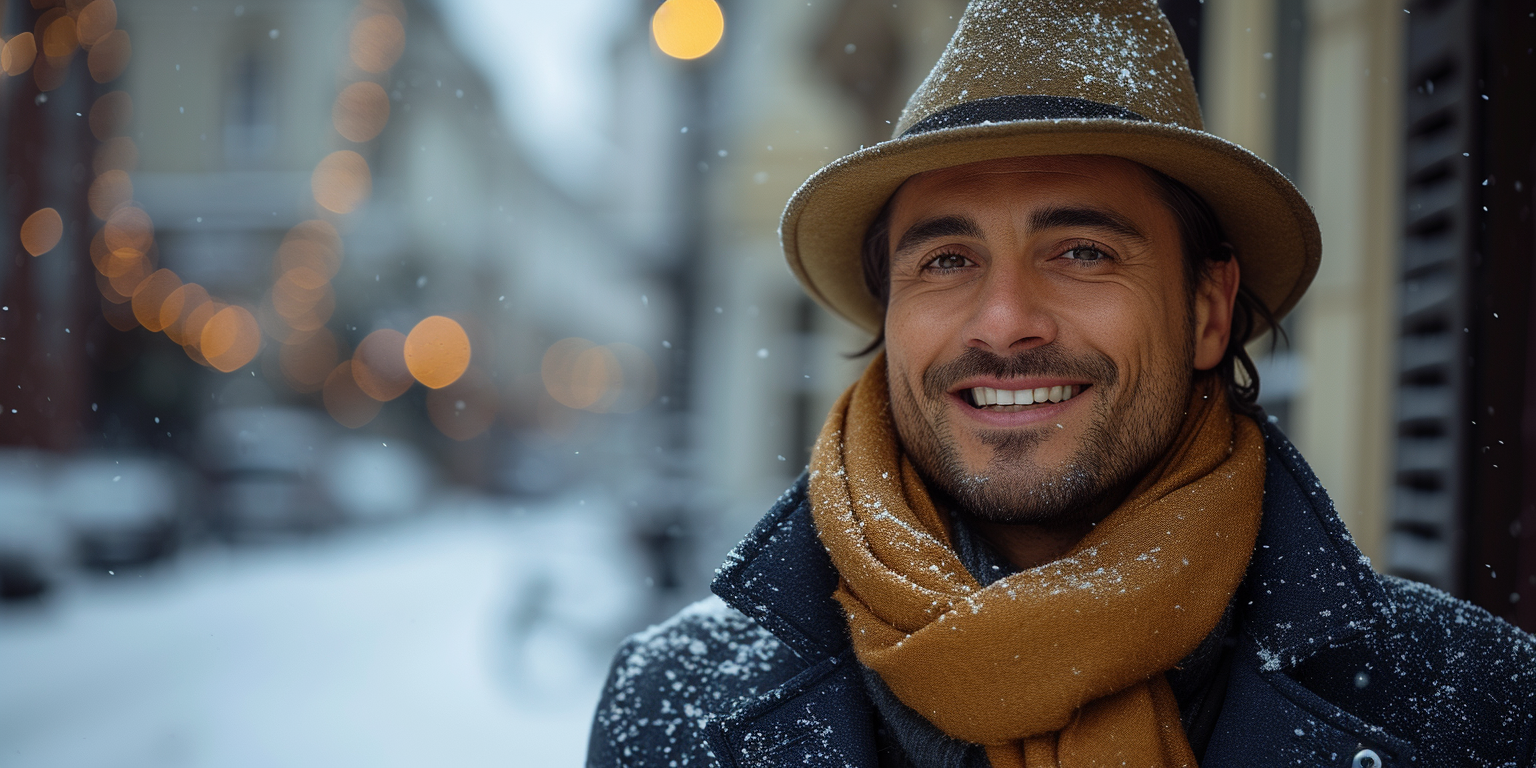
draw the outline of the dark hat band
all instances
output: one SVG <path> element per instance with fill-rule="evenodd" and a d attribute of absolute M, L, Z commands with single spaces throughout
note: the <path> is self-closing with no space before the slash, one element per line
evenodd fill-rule
<path fill-rule="evenodd" d="M 935 113 L 920 121 L 900 135 L 904 137 L 960 126 L 1028 120 L 1075 119 L 1111 119 L 1145 121 L 1149 119 L 1127 109 L 1080 98 L 1044 95 L 1007 95 L 965 102 Z"/>

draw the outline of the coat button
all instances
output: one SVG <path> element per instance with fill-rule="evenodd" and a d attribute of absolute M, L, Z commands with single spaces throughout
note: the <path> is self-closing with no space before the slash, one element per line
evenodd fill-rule
<path fill-rule="evenodd" d="M 1351 768 L 1382 768 L 1383 764 L 1382 760 L 1374 750 L 1368 749 L 1362 749 L 1354 755 Z"/>

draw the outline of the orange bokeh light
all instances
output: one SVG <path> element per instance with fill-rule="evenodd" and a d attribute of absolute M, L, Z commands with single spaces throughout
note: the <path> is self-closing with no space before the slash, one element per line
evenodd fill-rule
<path fill-rule="evenodd" d="M 497 410 L 497 392 L 490 378 L 477 367 L 471 366 L 457 381 L 447 387 L 429 392 L 426 398 L 426 404 L 430 421 L 446 436 L 457 441 L 467 441 L 485 432 L 494 421 Z"/>
<path fill-rule="evenodd" d="M 278 314 L 271 304 L 270 295 L 258 306 L 257 313 L 258 322 L 266 336 L 284 344 L 294 344 L 299 343 L 313 335 L 314 331 L 301 331 L 294 328 L 290 325 L 290 321 Z"/>
<path fill-rule="evenodd" d="M 97 98 L 90 109 L 88 120 L 93 136 L 100 141 L 105 141 L 123 132 L 131 121 L 133 114 L 133 105 L 131 97 L 125 91 L 112 91 Z"/>
<path fill-rule="evenodd" d="M 452 319 L 441 316 L 430 316 L 419 322 L 407 336 L 403 353 L 406 365 L 412 376 L 429 388 L 436 389 L 448 386 L 458 379 L 468 367 L 471 359 L 471 346 L 467 335 L 461 325 Z"/>
<path fill-rule="evenodd" d="M 261 340 L 260 329 L 254 316 L 249 310 L 237 305 L 232 305 L 219 310 L 203 325 L 199 350 L 213 368 L 227 373 L 241 368 L 252 360 L 259 351 Z"/>
<path fill-rule="evenodd" d="M 371 174 L 366 160 L 357 153 L 347 149 L 331 153 L 319 162 L 312 176 L 312 190 L 316 201 L 321 207 L 338 214 L 351 213 L 371 195 Z"/>
<path fill-rule="evenodd" d="M 102 231 L 107 248 L 114 253 L 125 248 L 143 253 L 147 252 L 153 240 L 153 222 L 146 212 L 135 206 L 122 206 L 110 214 Z"/>
<path fill-rule="evenodd" d="M 42 41 L 45 35 L 46 29 L 59 18 L 69 15 L 67 8 L 55 7 L 62 4 L 52 0 L 33 0 L 32 4 L 35 9 L 46 9 L 37 19 L 34 25 L 33 33 L 37 40 Z"/>
<path fill-rule="evenodd" d="M 377 74 L 389 70 L 398 60 L 403 51 L 405 40 L 405 30 L 401 20 L 391 13 L 376 13 L 362 18 L 353 27 L 349 45 L 350 57 L 355 65 L 366 72 Z"/>
<path fill-rule="evenodd" d="M 311 220 L 300 223 L 289 230 L 280 246 L 275 259 L 276 271 L 278 275 L 304 269 L 321 278 L 321 282 L 328 281 L 338 273 L 342 258 L 342 241 L 334 226 L 327 222 L 319 220 Z M 297 273 L 293 279 L 303 288 L 319 288 L 319 283 L 303 283 L 304 273 Z"/>
<path fill-rule="evenodd" d="M 230 305 L 215 299 L 198 306 L 189 313 L 182 320 L 181 336 L 185 339 L 183 346 L 189 349 L 199 349 L 203 340 L 202 334 L 209 320 Z M 199 360 L 202 364 L 207 365 L 207 361 L 199 354 L 193 358 Z"/>
<path fill-rule="evenodd" d="M 308 268 L 297 268 L 286 272 L 275 282 L 271 295 L 272 305 L 279 315 L 286 319 L 302 317 L 328 298 L 333 302 L 333 290 L 325 280 L 319 278 Z"/>
<path fill-rule="evenodd" d="M 132 57 L 132 47 L 128 33 L 122 30 L 113 30 L 101 37 L 91 48 L 87 57 L 87 67 L 93 79 L 99 83 L 106 83 L 116 79 L 125 71 Z"/>
<path fill-rule="evenodd" d="M 370 397 L 359 388 L 354 379 L 351 361 L 342 361 L 327 377 L 323 386 L 322 400 L 328 413 L 339 423 L 348 428 L 355 429 L 365 425 L 377 415 L 382 407 L 382 403 Z"/>
<path fill-rule="evenodd" d="M 129 174 L 123 170 L 109 170 L 99 175 L 92 183 L 87 194 L 88 204 L 92 212 L 97 218 L 105 220 L 119 207 L 132 201 L 133 187 Z"/>
<path fill-rule="evenodd" d="M 129 248 L 123 248 L 116 251 L 108 252 L 98 265 L 98 270 L 108 278 L 116 278 L 142 266 L 149 267 L 152 272 L 154 264 L 142 253 L 135 249 Z"/>
<path fill-rule="evenodd" d="M 360 144 L 376 137 L 384 128 L 390 115 L 389 97 L 381 85 L 370 81 L 361 81 L 349 85 L 338 94 L 332 111 L 333 125 L 344 138 Z"/>
<path fill-rule="evenodd" d="M 60 58 L 70 56 L 78 46 L 75 20 L 67 15 L 62 15 L 48 23 L 42 34 L 42 47 L 44 55 L 51 58 Z"/>
<path fill-rule="evenodd" d="M 176 274 L 168 269 L 160 269 L 151 274 L 139 283 L 132 295 L 132 306 L 139 323 L 148 330 L 158 332 L 164 328 L 161 318 L 161 309 L 167 298 L 178 289 L 182 287 L 182 282 Z"/>
<path fill-rule="evenodd" d="M 333 333 L 323 328 L 296 343 L 280 345 L 279 354 L 279 367 L 285 379 L 294 390 L 300 392 L 314 392 L 322 389 L 327 377 L 336 366 L 340 347 Z"/>
<path fill-rule="evenodd" d="M 328 294 L 305 313 L 291 318 L 282 318 L 282 322 L 292 329 L 293 333 L 287 337 L 290 341 L 305 336 L 323 327 L 330 320 L 335 308 L 334 294 Z"/>
<path fill-rule="evenodd" d="M 114 304 L 126 304 L 131 302 L 131 295 L 125 295 L 118 292 L 111 282 L 110 278 L 98 271 L 95 278 L 99 290 L 104 300 Z M 128 310 L 131 314 L 131 305 Z"/>
<path fill-rule="evenodd" d="M 99 229 L 93 236 L 89 244 L 88 251 L 90 259 L 98 271 L 102 270 L 104 264 L 111 254 L 105 243 L 104 229 Z"/>
<path fill-rule="evenodd" d="M 59 242 L 63 233 L 63 225 L 62 218 L 56 210 L 50 207 L 38 210 L 25 219 L 20 230 L 20 240 L 23 247 L 29 254 L 35 257 L 52 250 Z"/>
<path fill-rule="evenodd" d="M 596 346 L 584 351 L 571 362 L 569 395 L 574 399 L 584 402 L 580 407 L 597 412 L 604 412 L 622 391 L 623 377 L 622 367 L 612 350 L 605 346 Z"/>
<path fill-rule="evenodd" d="M 77 18 L 77 34 L 81 45 L 92 46 L 103 36 L 115 29 L 117 21 L 117 10 L 114 0 L 93 0 L 81 10 Z"/>
<path fill-rule="evenodd" d="M 187 283 L 169 294 L 161 305 L 160 318 L 162 329 L 166 336 L 179 345 L 186 345 L 194 340 L 185 333 L 186 320 L 198 307 L 211 302 L 212 298 L 203 287 L 195 283 Z"/>
<path fill-rule="evenodd" d="M 309 270 L 291 270 L 278 280 L 269 296 L 269 302 L 280 323 L 296 331 L 306 333 L 317 330 L 330 320 L 336 306 L 334 292 L 329 283 L 320 282 L 318 288 L 312 289 L 303 288 L 293 277 L 294 273 Z M 284 341 L 294 341 L 297 337 L 269 328 L 269 333 Z"/>
<path fill-rule="evenodd" d="M 547 349 L 541 361 L 541 377 L 547 393 L 559 403 L 572 408 L 583 408 L 597 398 L 586 399 L 572 394 L 572 372 L 576 359 L 583 353 L 596 346 L 593 342 L 584 339 L 572 337 L 557 341 Z"/>
<path fill-rule="evenodd" d="M 110 138 L 101 144 L 94 155 L 92 169 L 97 175 L 116 170 L 130 172 L 136 169 L 138 161 L 138 152 L 136 144 L 128 137 L 119 136 Z"/>
<path fill-rule="evenodd" d="M 705 55 L 714 49 L 722 38 L 724 30 L 724 16 L 716 0 L 666 0 L 654 13 L 651 26 L 653 38 L 664 54 L 680 59 L 694 59 Z"/>
<path fill-rule="evenodd" d="M 555 343 L 546 352 L 541 363 L 541 376 L 547 393 L 558 402 L 568 407 L 602 413 L 628 413 L 639 409 L 654 399 L 657 382 L 656 370 L 648 355 L 633 345 L 618 343 L 602 346 L 581 338 L 568 338 Z"/>
<path fill-rule="evenodd" d="M 546 352 L 541 363 L 541 375 L 547 392 L 558 402 L 571 408 L 586 409 L 600 412 L 619 395 L 623 382 L 623 368 L 611 349 L 580 338 L 568 338 L 555 343 Z"/>
<path fill-rule="evenodd" d="M 393 400 L 406 392 L 414 382 L 411 371 L 407 368 L 404 355 L 407 336 L 393 329 L 380 329 L 369 334 L 358 346 L 353 354 L 352 374 L 359 388 L 370 397 L 380 401 Z"/>
<path fill-rule="evenodd" d="M 0 48 L 0 70 L 11 76 L 18 76 L 28 71 L 31 67 L 37 55 L 37 47 L 34 35 L 30 32 L 24 32 L 13 37 Z"/>
<path fill-rule="evenodd" d="M 123 253 L 132 255 L 132 258 L 118 260 L 114 255 L 113 264 L 122 266 L 121 270 L 114 269 L 112 274 L 107 274 L 110 284 L 115 291 L 122 295 L 131 297 L 136 291 L 139 284 L 154 271 L 154 267 L 147 257 L 132 251 L 125 250 Z"/>

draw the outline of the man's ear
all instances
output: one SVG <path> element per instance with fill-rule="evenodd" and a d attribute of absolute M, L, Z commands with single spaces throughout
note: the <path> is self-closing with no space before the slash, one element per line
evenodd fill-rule
<path fill-rule="evenodd" d="M 1195 287 L 1194 316 L 1194 369 L 1209 370 L 1217 366 L 1224 356 L 1229 342 L 1235 302 L 1240 282 L 1240 271 L 1237 259 L 1233 257 L 1221 262 L 1213 261 L 1207 263 Z"/>

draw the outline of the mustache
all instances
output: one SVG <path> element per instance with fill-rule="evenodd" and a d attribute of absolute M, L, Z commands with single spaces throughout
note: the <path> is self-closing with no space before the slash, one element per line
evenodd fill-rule
<path fill-rule="evenodd" d="M 1083 379 L 1095 384 L 1111 387 L 1118 382 L 1118 369 L 1107 356 L 1095 353 L 1073 354 L 1053 344 L 1049 344 L 1005 357 L 972 347 L 953 360 L 929 368 L 923 375 L 923 387 L 926 397 L 932 400 L 941 399 L 958 381 L 975 376 L 991 376 L 999 378 L 1056 377 Z"/>

